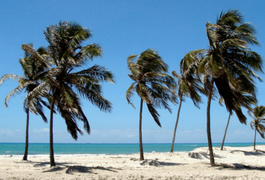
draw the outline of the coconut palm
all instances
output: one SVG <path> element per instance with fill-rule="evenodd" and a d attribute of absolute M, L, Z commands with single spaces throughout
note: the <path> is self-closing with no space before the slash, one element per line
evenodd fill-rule
<path fill-rule="evenodd" d="M 140 156 L 140 160 L 144 160 L 143 148 L 142 141 L 142 120 L 143 102 L 145 102 L 149 111 L 157 125 L 161 127 L 161 124 L 159 120 L 159 114 L 156 109 L 162 107 L 168 110 L 171 112 L 168 102 L 176 103 L 176 97 L 173 92 L 172 88 L 174 84 L 174 78 L 168 75 L 167 65 L 162 59 L 156 51 L 151 49 L 148 49 L 142 53 L 137 59 L 137 55 L 132 55 L 127 58 L 127 64 L 129 69 L 131 73 L 129 76 L 134 82 L 131 84 L 126 92 L 126 98 L 129 104 L 130 104 L 134 107 L 133 103 L 130 101 L 133 95 L 135 90 L 140 98 L 140 106 L 139 129 L 139 140 Z"/>
<path fill-rule="evenodd" d="M 173 138 L 170 152 L 174 152 L 174 146 L 176 134 L 179 118 L 181 107 L 185 96 L 190 97 L 193 102 L 195 106 L 199 108 L 198 104 L 201 102 L 201 98 L 198 92 L 204 93 L 203 89 L 200 85 L 200 79 L 196 76 L 196 72 L 197 68 L 196 64 L 191 65 L 187 68 L 183 67 L 185 66 L 185 58 L 187 58 L 187 56 L 185 56 L 182 60 L 180 64 L 180 71 L 181 75 L 178 75 L 176 71 L 173 71 L 172 74 L 177 80 L 175 85 L 177 89 L 177 94 L 180 100 L 179 106 L 177 114 L 177 117 L 175 125 Z"/>
<path fill-rule="evenodd" d="M 253 88 L 251 92 L 255 92 L 254 77 L 259 77 L 254 73 L 258 71 L 262 73 L 262 60 L 260 56 L 249 48 L 249 44 L 254 45 L 258 45 L 255 35 L 256 33 L 254 27 L 248 23 L 244 23 L 241 13 L 236 10 L 229 10 L 229 11 L 221 13 L 217 20 L 216 24 L 210 23 L 206 23 L 206 30 L 209 43 L 209 49 L 205 50 L 205 49 L 195 51 L 204 55 L 204 59 L 200 63 L 198 70 L 199 74 L 203 75 L 203 81 L 206 88 L 210 90 L 208 91 L 207 112 L 207 133 L 210 156 L 210 161 L 212 166 L 215 165 L 214 160 L 212 146 L 210 126 L 210 108 L 214 87 L 217 89 L 219 94 L 224 100 L 225 105 L 229 113 L 235 112 L 238 118 L 241 123 L 246 123 L 246 116 L 242 113 L 241 106 L 235 105 L 238 99 L 233 90 L 234 89 L 244 89 L 249 85 L 248 89 Z M 191 53 L 196 53 L 193 50 Z"/>
<path fill-rule="evenodd" d="M 102 88 L 100 83 L 104 81 L 114 83 L 112 73 L 99 65 L 95 65 L 89 68 L 78 71 L 75 70 L 82 68 L 87 60 L 91 60 L 95 57 L 100 57 L 102 54 L 102 49 L 98 44 L 82 45 L 82 43 L 91 37 L 91 32 L 87 29 L 76 23 L 65 22 L 61 22 L 57 25 L 49 26 L 44 33 L 49 44 L 48 49 L 49 56 L 53 65 L 51 69 L 47 73 L 46 77 L 44 80 L 33 93 L 42 95 L 44 86 L 52 95 L 51 101 L 51 109 L 57 108 L 56 109 L 64 119 L 67 126 L 68 131 L 76 141 L 78 137 L 78 133 L 83 134 L 83 132 L 79 128 L 76 121 L 79 120 L 83 121 L 84 125 L 84 130 L 88 133 L 90 133 L 90 127 L 87 119 L 81 107 L 80 96 L 89 100 L 92 104 L 97 106 L 101 110 L 111 112 L 111 103 L 102 96 Z M 50 166 L 55 166 L 53 143 L 53 110 L 50 113 Z"/>
<path fill-rule="evenodd" d="M 11 96 L 21 93 L 23 90 L 27 93 L 29 94 L 33 89 L 39 85 L 41 78 L 43 74 L 42 74 L 48 66 L 47 64 L 40 61 L 29 53 L 25 52 L 25 56 L 23 59 L 19 59 L 19 61 L 22 67 L 24 73 L 24 77 L 22 76 L 17 75 L 9 74 L 4 75 L 0 80 L 0 86 L 6 79 L 11 79 L 15 80 L 19 82 L 19 85 L 13 90 L 8 94 L 5 100 L 5 106 L 8 107 L 8 102 Z M 25 100 L 23 104 L 27 117 L 26 120 L 26 128 L 25 149 L 23 159 L 23 160 L 27 160 L 28 152 L 29 129 L 29 113 L 30 111 L 35 114 L 40 115 L 45 122 L 47 122 L 47 118 L 45 116 L 43 112 L 43 106 L 44 104 L 47 108 L 48 107 L 50 106 L 44 101 L 42 97 L 38 96 L 28 96 Z M 47 53 L 45 48 L 41 47 L 36 51 L 34 51 L 34 53 L 40 55 L 38 56 L 43 56 Z M 32 45 L 27 45 L 29 46 L 33 49 Z M 23 45 L 22 48 L 23 50 Z"/>
<path fill-rule="evenodd" d="M 258 132 L 262 138 L 265 138 L 264 136 L 265 130 L 265 106 L 256 106 L 252 111 L 248 111 L 251 116 L 254 120 L 250 123 L 251 128 L 255 131 L 254 140 L 254 150 L 256 150 L 255 146 L 256 144 L 256 132 Z"/>
<path fill-rule="evenodd" d="M 255 92 L 253 92 L 239 91 L 235 89 L 234 92 L 237 97 L 237 100 L 235 106 L 242 106 L 249 110 L 251 110 L 251 105 L 255 105 L 257 102 L 256 95 L 255 97 Z M 232 113 L 229 113 L 229 115 L 227 123 L 224 134 L 221 146 L 221 148 L 219 149 L 223 150 L 225 140 L 227 132 L 227 131 Z M 219 102 L 222 106 L 223 100 L 223 98 L 220 98 Z"/>

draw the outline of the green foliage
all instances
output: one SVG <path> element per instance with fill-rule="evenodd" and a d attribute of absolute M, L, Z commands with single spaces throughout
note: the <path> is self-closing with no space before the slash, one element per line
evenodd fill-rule
<path fill-rule="evenodd" d="M 20 93 L 24 90 L 27 94 L 23 103 L 23 105 L 26 112 L 28 108 L 33 114 L 40 115 L 46 123 L 47 119 L 43 113 L 43 105 L 47 106 L 49 109 L 49 105 L 44 101 L 42 96 L 37 95 L 33 96 L 31 93 L 40 83 L 45 71 L 49 67 L 47 63 L 42 59 L 39 57 L 44 57 L 47 53 L 46 49 L 42 47 L 36 50 L 34 50 L 32 44 L 27 44 L 29 45 L 22 45 L 22 48 L 25 52 L 25 56 L 23 59 L 19 59 L 19 61 L 22 67 L 24 73 L 24 77 L 16 75 L 11 74 L 7 74 L 3 76 L 0 80 L 0 84 L 2 84 L 5 80 L 10 79 L 12 79 L 18 81 L 19 85 L 8 94 L 5 100 L 5 106 L 8 107 L 8 102 L 11 96 L 13 96 Z M 28 53 L 29 50 L 32 53 Z M 47 93 L 46 96 L 48 96 Z"/>
<path fill-rule="evenodd" d="M 172 89 L 174 85 L 174 81 L 173 77 L 169 76 L 167 69 L 168 69 L 167 65 L 158 54 L 157 52 L 151 49 L 147 49 L 146 51 L 142 52 L 138 59 L 136 55 L 132 55 L 127 58 L 127 64 L 129 69 L 131 73 L 129 76 L 134 82 L 131 84 L 126 92 L 126 98 L 129 104 L 130 104 L 134 107 L 133 103 L 132 103 L 131 99 L 134 94 L 134 90 L 138 94 L 141 99 L 145 102 L 149 111 L 158 125 L 161 126 L 159 119 L 159 115 L 156 108 L 165 108 L 171 112 L 168 102 L 176 103 L 176 97 L 172 96 L 173 91 Z"/>
<path fill-rule="evenodd" d="M 265 131 L 265 106 L 257 106 L 251 111 L 249 111 L 250 114 L 254 120 L 252 121 L 251 121 L 250 125 L 252 129 L 257 131 L 263 139 L 264 137 L 265 139 L 264 135 Z"/>
<path fill-rule="evenodd" d="M 254 84 L 254 78 L 262 79 L 255 72 L 263 72 L 262 67 L 262 58 L 256 53 L 249 48 L 249 44 L 254 45 L 258 45 L 258 42 L 255 36 L 256 32 L 254 28 L 251 24 L 243 22 L 243 18 L 240 12 L 236 10 L 229 10 L 229 11 L 221 13 L 217 20 L 216 24 L 207 22 L 206 25 L 206 31 L 209 42 L 209 49 L 192 51 L 186 55 L 187 59 L 184 67 L 188 67 L 188 65 L 194 63 L 196 60 L 199 64 L 198 69 L 198 73 L 204 76 L 200 77 L 208 79 L 208 78 L 213 79 L 214 83 L 219 95 L 223 98 L 226 107 L 229 113 L 235 112 L 241 123 L 246 123 L 246 117 L 242 114 L 241 106 L 249 108 L 250 104 L 246 101 L 250 99 L 255 100 L 255 92 L 256 88 Z M 210 81 L 203 81 L 206 88 L 215 88 L 213 87 L 208 87 Z"/>
<path fill-rule="evenodd" d="M 49 44 L 47 51 L 47 56 L 48 58 L 46 62 L 51 64 L 50 68 L 46 71 L 46 75 L 42 80 L 41 84 L 36 88 L 32 94 L 42 96 L 45 91 L 51 93 L 50 104 L 54 99 L 54 104 L 57 110 L 64 119 L 68 130 L 74 139 L 78 138 L 78 133 L 83 134 L 83 132 L 78 128 L 76 120 L 83 120 L 85 132 L 90 133 L 90 127 L 87 119 L 81 107 L 80 97 L 86 98 L 92 103 L 104 111 L 111 111 L 111 103 L 102 96 L 102 89 L 100 83 L 103 82 L 109 82 L 114 83 L 112 72 L 106 70 L 105 68 L 98 65 L 93 66 L 80 71 L 76 71 L 77 67 L 79 69 L 85 65 L 87 60 L 93 60 L 94 57 L 100 57 L 102 54 L 102 49 L 98 44 L 82 45 L 84 41 L 85 41 L 92 36 L 90 31 L 75 23 L 65 22 L 61 22 L 57 25 L 49 26 L 44 32 L 46 39 Z M 34 55 L 28 47 L 28 53 Z M 43 56 L 38 58 L 43 59 Z"/>

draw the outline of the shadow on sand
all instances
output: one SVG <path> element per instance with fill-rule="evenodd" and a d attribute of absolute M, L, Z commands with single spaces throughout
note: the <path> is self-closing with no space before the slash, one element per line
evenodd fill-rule
<path fill-rule="evenodd" d="M 182 165 L 178 163 L 165 162 L 161 162 L 156 159 L 154 160 L 149 160 L 147 159 L 145 160 L 141 162 L 140 161 L 140 165 L 145 166 L 143 165 L 158 166 L 171 166 Z"/>
<path fill-rule="evenodd" d="M 76 172 L 77 173 L 89 173 L 96 174 L 98 173 L 93 173 L 93 170 L 102 170 L 106 171 L 117 172 L 116 170 L 120 170 L 118 168 L 108 167 L 107 168 L 105 167 L 98 166 L 94 167 L 90 167 L 75 165 L 70 165 L 74 163 L 65 162 L 67 163 L 58 163 L 57 161 L 56 166 L 55 166 L 43 171 L 44 173 L 46 172 L 50 172 L 65 171 L 66 174 L 72 174 Z M 27 161 L 21 161 L 16 163 L 28 163 L 33 164 L 33 167 L 49 167 L 50 163 L 51 162 L 45 162 Z"/>
<path fill-rule="evenodd" d="M 112 169 L 115 169 L 111 167 L 109 167 L 107 168 L 98 166 L 96 167 L 77 166 L 70 166 L 68 167 L 67 168 L 66 173 L 68 174 L 72 174 L 76 172 L 81 173 L 93 173 L 93 170 L 101 170 L 113 172 L 118 172 Z M 94 174 L 96 174 L 95 172 Z"/>
<path fill-rule="evenodd" d="M 113 172 L 118 172 L 113 169 L 115 168 L 109 167 L 107 168 L 98 166 L 96 167 L 91 167 L 81 166 L 75 165 L 77 166 L 68 166 L 64 167 L 56 166 L 49 169 L 50 170 L 43 171 L 44 173 L 46 172 L 50 172 L 61 171 L 65 170 L 66 175 L 67 174 L 81 173 L 85 173 L 96 174 L 98 173 L 94 173 L 93 170 L 101 170 Z"/>
<path fill-rule="evenodd" d="M 50 163 L 51 162 L 40 162 L 28 160 L 25 161 L 24 160 L 16 162 L 17 163 L 26 163 L 33 164 L 33 167 L 49 167 Z M 56 163 L 57 166 L 69 166 L 69 164 L 73 164 L 68 162 L 67 162 L 65 163 Z"/>
<path fill-rule="evenodd" d="M 265 155 L 265 151 L 257 150 L 254 152 L 245 151 L 241 150 L 235 150 L 231 151 L 231 153 L 240 152 L 244 153 L 244 155 L 249 156 L 249 155 L 258 156 L 264 156 Z"/>
<path fill-rule="evenodd" d="M 217 164 L 218 167 L 219 165 L 219 169 L 228 168 L 230 168 L 236 170 L 248 169 L 249 170 L 260 170 L 264 171 L 265 170 L 265 166 L 260 166 L 260 167 L 248 165 L 246 165 L 238 163 L 229 164 L 221 163 L 222 164 Z"/>
<path fill-rule="evenodd" d="M 210 156 L 208 152 L 191 152 L 187 155 L 190 157 L 196 159 L 204 159 L 202 158 L 210 159 Z M 223 157 L 218 155 L 214 153 L 214 157 L 217 158 L 223 158 Z"/>
<path fill-rule="evenodd" d="M 49 166 L 50 164 L 50 162 L 31 162 L 34 163 L 33 167 L 38 167 Z M 56 163 L 56 166 L 70 166 L 68 165 L 73 163 Z"/>

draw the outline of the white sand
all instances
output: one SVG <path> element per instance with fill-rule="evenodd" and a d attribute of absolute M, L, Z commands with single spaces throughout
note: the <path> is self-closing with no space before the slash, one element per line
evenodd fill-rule
<path fill-rule="evenodd" d="M 22 156 L 18 155 L 10 156 L 0 156 L 0 179 L 90 179 L 101 180 L 106 179 L 117 180 L 130 179 L 134 180 L 139 179 L 146 179 L 150 180 L 163 179 L 173 180 L 182 179 L 254 179 L 265 179 L 265 145 L 255 147 L 259 150 L 254 152 L 253 147 L 225 147 L 223 152 L 214 147 L 215 161 L 218 166 L 211 167 L 209 161 L 208 148 L 198 148 L 191 152 L 171 153 L 158 153 L 154 152 L 145 154 L 145 161 L 139 161 L 139 154 L 127 155 L 55 155 L 56 167 L 50 168 L 48 155 L 28 155 L 28 161 L 22 161 Z"/>

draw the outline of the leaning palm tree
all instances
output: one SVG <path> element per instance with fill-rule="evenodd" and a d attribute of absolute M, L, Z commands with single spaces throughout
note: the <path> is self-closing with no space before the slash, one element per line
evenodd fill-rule
<path fill-rule="evenodd" d="M 179 106 L 177 114 L 177 117 L 175 125 L 172 143 L 170 152 L 174 152 L 174 146 L 176 134 L 179 118 L 181 107 L 185 96 L 190 97 L 193 102 L 195 106 L 199 108 L 198 104 L 201 102 L 201 98 L 198 92 L 204 93 L 203 89 L 200 84 L 200 79 L 196 76 L 196 72 L 197 68 L 196 64 L 191 65 L 186 69 L 184 66 L 186 55 L 182 60 L 180 64 L 180 71 L 181 75 L 177 74 L 177 72 L 173 70 L 172 74 L 177 80 L 175 86 L 177 89 L 177 94 L 180 100 Z M 185 72 L 184 74 L 184 70 L 185 68 Z"/>
<path fill-rule="evenodd" d="M 17 75 L 9 74 L 4 75 L 0 80 L 0 85 L 7 79 L 11 79 L 19 81 L 19 85 L 13 90 L 8 94 L 5 100 L 5 106 L 8 107 L 8 102 L 11 96 L 20 93 L 24 90 L 25 92 L 29 94 L 33 89 L 39 85 L 42 75 L 46 68 L 48 68 L 48 64 L 44 63 L 36 58 L 30 54 L 26 52 L 25 51 L 25 56 L 24 58 L 19 60 L 20 63 L 22 67 L 24 73 L 24 77 L 22 76 Z M 26 128 L 25 149 L 23 159 L 23 160 L 27 160 L 28 152 L 29 130 L 29 113 L 30 111 L 35 114 L 40 115 L 45 122 L 47 122 L 47 118 L 45 116 L 43 112 L 43 106 L 44 104 L 47 108 L 48 107 L 50 106 L 44 101 L 42 97 L 38 96 L 28 96 L 23 103 L 25 112 L 26 112 Z M 36 51 L 33 52 L 36 53 L 40 55 L 41 56 L 45 56 L 46 52 L 45 48 L 41 47 Z M 27 45 L 30 46 L 32 49 L 32 45 Z M 23 45 L 22 48 L 23 50 Z"/>
<path fill-rule="evenodd" d="M 198 70 L 198 73 L 202 75 L 204 84 L 207 89 L 209 89 L 208 93 L 207 110 L 207 133 L 210 156 L 210 162 L 212 166 L 215 165 L 212 147 L 210 124 L 210 106 L 214 88 L 216 87 L 220 96 L 224 99 L 225 106 L 230 114 L 233 110 L 235 112 L 238 118 L 241 123 L 246 123 L 246 116 L 242 113 L 241 106 L 236 105 L 238 98 L 234 93 L 233 89 L 246 89 L 243 87 L 249 86 L 255 93 L 254 77 L 258 77 L 254 72 L 262 72 L 262 60 L 260 56 L 249 48 L 249 44 L 258 45 L 258 42 L 255 36 L 256 33 L 254 27 L 248 23 L 244 23 L 241 13 L 236 10 L 230 10 L 224 13 L 222 12 L 218 18 L 216 24 L 210 23 L 206 23 L 206 30 L 209 43 L 209 49 L 196 50 L 199 53 L 204 53 L 204 58 L 200 63 Z M 190 53 L 195 53 L 195 50 Z"/>
<path fill-rule="evenodd" d="M 52 96 L 50 103 L 51 103 L 50 122 L 50 166 L 55 166 L 53 143 L 53 111 L 54 107 L 61 115 L 64 119 L 67 126 L 68 131 L 76 141 L 78 137 L 78 133 L 83 134 L 83 132 L 78 128 L 76 120 L 81 120 L 84 124 L 84 130 L 88 133 L 90 133 L 90 127 L 87 119 L 81 107 L 80 96 L 87 99 L 101 110 L 110 112 L 112 107 L 110 102 L 102 96 L 102 91 L 101 82 L 114 82 L 112 73 L 99 65 L 95 65 L 80 71 L 75 70 L 82 68 L 87 60 L 91 60 L 95 57 L 100 57 L 102 54 L 102 49 L 98 44 L 82 45 L 82 43 L 91 37 L 91 32 L 87 29 L 76 23 L 65 22 L 61 22 L 57 25 L 49 26 L 44 33 L 49 44 L 48 51 L 50 59 L 53 65 L 51 69 L 47 71 L 47 75 L 43 81 L 33 93 L 42 95 L 44 89 L 49 90 Z"/>
<path fill-rule="evenodd" d="M 257 102 L 256 95 L 255 97 L 255 92 L 250 93 L 250 92 L 234 90 L 235 96 L 237 96 L 237 100 L 238 99 L 235 103 L 235 105 L 240 106 L 242 106 L 249 110 L 251 110 L 251 105 L 255 105 Z M 228 119 L 224 134 L 220 150 L 223 150 L 225 140 L 229 124 L 232 113 L 229 113 Z M 221 106 L 223 102 L 223 98 L 220 98 L 219 102 Z"/>
<path fill-rule="evenodd" d="M 255 146 L 256 144 L 256 132 L 258 132 L 262 138 L 265 138 L 264 136 L 265 130 L 265 106 L 256 106 L 252 111 L 248 111 L 251 116 L 254 120 L 250 123 L 251 128 L 255 131 L 254 140 L 254 150 L 256 150 Z"/>
<path fill-rule="evenodd" d="M 145 102 L 150 113 L 154 119 L 157 125 L 161 127 L 161 124 L 159 120 L 159 114 L 156 109 L 162 107 L 172 112 L 167 101 L 174 103 L 176 102 L 176 97 L 173 92 L 172 88 L 174 84 L 174 78 L 168 75 L 167 65 L 162 59 L 156 51 L 151 49 L 147 49 L 146 51 L 142 52 L 140 56 L 136 59 L 138 55 L 132 55 L 127 58 L 127 64 L 129 69 L 131 73 L 129 76 L 134 82 L 131 84 L 126 92 L 126 98 L 129 104 L 130 104 L 134 107 L 133 102 L 132 104 L 131 99 L 134 93 L 133 91 L 136 91 L 141 100 L 140 103 L 139 131 L 139 140 L 140 156 L 140 160 L 144 160 L 143 146 L 142 141 L 142 120 L 143 102 Z"/>

